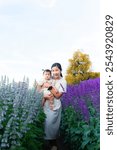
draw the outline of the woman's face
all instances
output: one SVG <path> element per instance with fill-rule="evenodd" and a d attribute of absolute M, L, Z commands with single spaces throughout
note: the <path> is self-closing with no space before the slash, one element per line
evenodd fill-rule
<path fill-rule="evenodd" d="M 60 69 L 56 66 L 52 68 L 51 73 L 52 71 L 52 77 L 53 75 L 54 79 L 59 79 L 60 77 L 60 73 L 61 73 Z"/>

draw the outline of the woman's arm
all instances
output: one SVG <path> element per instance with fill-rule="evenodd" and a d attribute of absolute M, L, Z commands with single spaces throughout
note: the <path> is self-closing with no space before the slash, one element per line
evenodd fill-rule
<path fill-rule="evenodd" d="M 55 87 L 51 86 L 51 84 L 49 83 L 44 83 L 44 87 L 48 88 L 48 90 L 52 93 L 55 98 L 59 99 L 63 94 L 63 93 L 58 91 Z M 47 99 L 48 99 L 48 98 L 47 97 Z"/>
<path fill-rule="evenodd" d="M 64 94 L 59 92 L 58 92 L 52 95 L 54 95 L 57 99 L 61 99 L 59 98 Z"/>
<path fill-rule="evenodd" d="M 54 95 L 55 98 L 59 99 L 63 94 L 63 93 L 56 90 L 57 89 L 51 86 L 47 89 Z"/>

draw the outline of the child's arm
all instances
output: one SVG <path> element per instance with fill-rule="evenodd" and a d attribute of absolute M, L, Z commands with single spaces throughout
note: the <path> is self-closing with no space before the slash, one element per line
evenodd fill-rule
<path fill-rule="evenodd" d="M 46 100 L 44 97 L 42 100 L 42 104 L 41 102 L 43 108 L 44 105 Z"/>
<path fill-rule="evenodd" d="M 36 88 L 38 92 L 41 92 L 43 88 L 43 84 L 45 84 L 41 82 L 37 83 L 36 81 Z"/>
<path fill-rule="evenodd" d="M 46 81 L 43 85 L 43 88 L 47 88 L 51 86 L 51 84 L 47 82 Z"/>
<path fill-rule="evenodd" d="M 37 91 L 40 92 L 41 92 L 42 89 L 40 85 L 37 85 Z"/>

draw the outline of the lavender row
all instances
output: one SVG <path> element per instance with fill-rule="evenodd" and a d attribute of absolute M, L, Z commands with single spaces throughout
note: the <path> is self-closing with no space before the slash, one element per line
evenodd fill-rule
<path fill-rule="evenodd" d="M 91 79 L 84 81 L 80 82 L 80 84 L 70 85 L 68 85 L 67 89 L 67 93 L 63 95 L 62 102 L 62 104 L 64 109 L 68 107 L 69 106 L 75 107 L 74 108 L 75 110 L 80 113 L 85 120 L 88 120 L 91 114 L 91 108 L 93 108 L 92 111 L 95 110 L 95 115 L 99 115 L 100 109 L 100 78 L 94 78 L 96 79 Z"/>
<path fill-rule="evenodd" d="M 32 88 L 31 90 L 29 87 L 29 80 L 24 78 L 22 82 L 17 82 L 13 81 L 10 83 L 9 84 L 9 79 L 5 76 L 6 77 L 1 77 L 0 86 L 0 149 L 6 149 L 13 148 L 16 146 L 20 146 L 21 142 L 20 142 L 25 133 L 29 130 L 28 124 L 33 123 L 39 111 L 40 103 L 41 98 L 42 100 L 42 95 L 39 94 L 36 90 Z"/>

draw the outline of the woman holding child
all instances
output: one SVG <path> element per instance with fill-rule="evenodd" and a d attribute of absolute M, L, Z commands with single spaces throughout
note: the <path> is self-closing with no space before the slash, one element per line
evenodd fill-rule
<path fill-rule="evenodd" d="M 45 126 L 45 140 L 49 142 L 49 145 L 53 143 L 56 143 L 56 139 L 58 138 L 59 134 L 59 130 L 61 118 L 61 109 L 62 111 L 61 102 L 61 98 L 64 92 L 65 94 L 67 86 L 66 83 L 67 82 L 63 79 L 62 74 L 62 68 L 60 64 L 58 63 L 54 63 L 51 67 L 51 72 L 50 72 L 47 70 L 44 71 L 44 78 L 46 79 L 42 86 L 42 87 L 44 90 L 44 97 L 42 103 L 44 111 L 45 115 L 46 113 Z M 48 148 L 44 148 L 48 150 L 50 149 Z"/>

